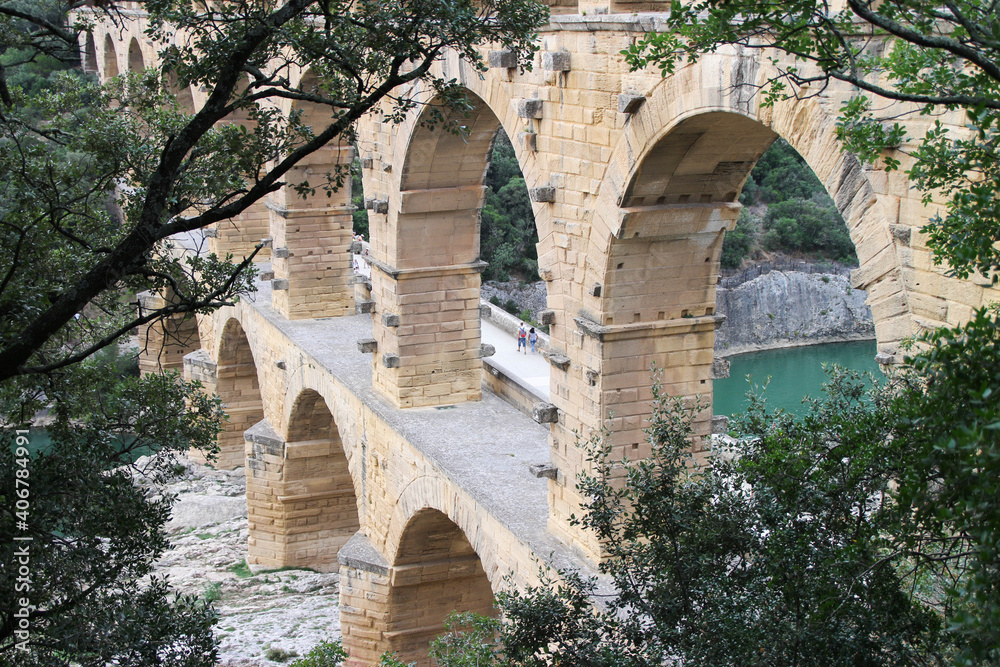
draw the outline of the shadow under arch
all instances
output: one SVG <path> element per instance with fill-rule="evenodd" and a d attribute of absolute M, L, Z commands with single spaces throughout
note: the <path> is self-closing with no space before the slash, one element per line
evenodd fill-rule
<path fill-rule="evenodd" d="M 119 69 L 118 58 L 115 46 L 115 41 L 110 35 L 106 35 L 103 44 L 103 75 L 102 80 L 106 81 L 119 75 Z"/>
<path fill-rule="evenodd" d="M 249 563 L 275 567 L 289 566 L 308 567 L 322 571 L 333 571 L 338 568 L 337 555 L 340 549 L 360 528 L 358 497 L 339 430 L 324 398 L 314 389 L 304 389 L 292 404 L 287 433 L 281 446 L 271 449 L 253 444 L 248 459 L 248 513 L 250 523 L 255 526 L 248 554 Z"/>
<path fill-rule="evenodd" d="M 390 651 L 394 651 L 402 662 L 427 667 L 433 664 L 428 656 L 429 640 L 443 632 L 445 618 L 453 611 L 470 611 L 485 615 L 494 615 L 493 592 L 479 557 L 462 530 L 444 514 L 437 509 L 425 508 L 418 511 L 411 517 L 402 533 L 392 566 L 392 582 L 389 590 L 385 637 Z"/>
<path fill-rule="evenodd" d="M 129 42 L 128 53 L 128 68 L 130 72 L 143 72 L 146 66 L 140 45 L 137 39 L 133 37 Z"/>
<path fill-rule="evenodd" d="M 218 347 L 218 359 L 216 367 L 216 389 L 228 418 L 217 438 L 219 450 L 216 466 L 221 469 L 231 469 L 244 466 L 245 452 L 244 431 L 264 419 L 263 403 L 257 369 L 252 349 L 241 323 L 235 318 L 229 318 L 223 327 Z"/>
<path fill-rule="evenodd" d="M 99 67 L 96 42 L 92 32 L 87 32 L 81 59 L 81 68 L 85 73 L 99 75 Z"/>

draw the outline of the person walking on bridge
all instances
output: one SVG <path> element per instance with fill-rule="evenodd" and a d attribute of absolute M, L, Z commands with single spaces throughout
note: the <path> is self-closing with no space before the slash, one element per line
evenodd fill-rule
<path fill-rule="evenodd" d="M 536 351 L 537 333 L 534 327 L 531 327 L 528 333 L 528 338 L 531 348 L 531 353 L 535 355 Z"/>
<path fill-rule="evenodd" d="M 524 323 L 521 323 L 518 331 L 517 338 L 518 345 L 517 350 L 519 353 L 523 350 L 525 355 L 527 352 L 527 342 L 526 340 L 527 334 Z"/>

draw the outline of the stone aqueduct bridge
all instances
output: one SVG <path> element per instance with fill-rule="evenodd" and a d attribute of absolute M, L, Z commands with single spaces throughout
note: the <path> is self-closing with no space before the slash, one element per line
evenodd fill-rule
<path fill-rule="evenodd" d="M 723 236 L 738 216 L 737 195 L 755 160 L 780 135 L 813 167 L 847 221 L 861 263 L 853 284 L 868 291 L 881 354 L 896 355 L 898 341 L 928 326 L 959 323 L 992 295 L 983 285 L 949 279 L 936 269 L 918 231 L 935 209 L 924 208 L 901 172 L 887 173 L 841 153 L 834 135 L 834 115 L 849 91 L 832 89 L 809 99 L 761 108 L 745 84 L 763 81 L 769 65 L 752 53 L 720 52 L 663 80 L 656 71 L 629 72 L 618 52 L 656 24 L 660 3 L 557 1 L 532 72 L 520 73 L 501 52 L 484 53 L 492 68 L 483 76 L 451 55 L 439 64 L 439 73 L 462 81 L 475 103 L 464 137 L 423 129 L 418 108 L 400 127 L 366 119 L 358 141 L 374 263 L 370 286 L 352 281 L 350 194 L 305 200 L 288 191 L 206 235 L 212 250 L 240 255 L 262 238 L 272 239 L 259 292 L 237 304 L 194 322 L 169 322 L 171 333 L 191 336 L 188 346 L 172 341 L 144 367 L 180 368 L 220 395 L 231 418 L 221 444 L 221 466 L 247 465 L 251 564 L 341 569 L 341 628 L 354 665 L 371 664 L 384 649 L 426 664 L 426 643 L 452 608 L 488 611 L 493 590 L 536 582 L 540 565 L 592 564 L 597 546 L 567 522 L 578 503 L 573 480 L 585 465 L 572 433 L 610 426 L 615 456 L 648 454 L 640 429 L 650 396 L 650 364 L 663 368 L 663 382 L 672 394 L 711 396 L 716 284 Z M 500 127 L 511 137 L 534 204 L 540 273 L 547 282 L 553 352 L 550 390 L 558 421 L 540 425 L 481 388 L 478 217 L 489 148 Z M 154 47 L 143 40 L 144 15 L 135 7 L 125 31 L 100 23 L 81 45 L 86 66 L 104 78 L 158 64 Z M 330 146 L 299 170 L 325 173 L 331 164 L 354 159 L 354 148 Z M 176 91 L 181 105 L 196 109 L 206 92 L 190 89 Z M 534 478 L 527 465 L 552 461 L 554 479 Z M 700 437 L 708 431 L 708 411 L 697 425 Z"/>

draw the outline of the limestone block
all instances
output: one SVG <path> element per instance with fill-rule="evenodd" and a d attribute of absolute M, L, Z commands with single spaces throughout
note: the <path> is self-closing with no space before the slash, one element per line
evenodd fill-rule
<path fill-rule="evenodd" d="M 260 246 L 263 248 L 271 248 L 273 244 L 273 239 L 268 237 L 269 238 L 262 238 L 260 241 Z"/>
<path fill-rule="evenodd" d="M 518 117 L 528 119 L 538 119 L 542 118 L 542 109 L 543 101 L 538 98 L 532 98 L 530 99 L 521 99 L 515 101 L 515 110 Z"/>
<path fill-rule="evenodd" d="M 640 108 L 645 101 L 645 96 L 631 93 L 623 93 L 618 95 L 618 111 L 622 113 L 634 114 Z"/>
<path fill-rule="evenodd" d="M 363 250 L 363 244 L 359 241 L 353 241 L 350 246 L 350 252 L 353 254 L 361 254 Z"/>
<path fill-rule="evenodd" d="M 400 318 L 398 314 L 386 313 L 382 313 L 382 322 L 383 326 L 390 327 L 396 327 L 400 326 Z"/>
<path fill-rule="evenodd" d="M 531 188 L 529 190 L 529 197 L 531 201 L 542 203 L 555 201 L 555 188 L 551 186 L 541 186 L 543 187 Z"/>
<path fill-rule="evenodd" d="M 289 281 L 286 279 L 273 279 L 271 282 L 271 286 L 273 291 L 287 291 L 289 288 Z"/>
<path fill-rule="evenodd" d="M 556 480 L 558 476 L 558 469 L 550 463 L 542 463 L 529 465 L 529 472 L 537 478 L 545 478 L 553 480 Z"/>
<path fill-rule="evenodd" d="M 400 358 L 398 355 L 386 353 L 382 355 L 383 366 L 387 368 L 400 368 Z"/>
<path fill-rule="evenodd" d="M 485 358 L 490 357 L 495 355 L 496 351 L 495 346 L 488 344 L 482 343 L 480 346 L 480 352 L 479 354 L 480 358 Z"/>
<path fill-rule="evenodd" d="M 358 300 L 355 304 L 355 314 L 370 314 L 375 312 L 375 300 Z"/>
<path fill-rule="evenodd" d="M 532 418 L 538 423 L 554 423 L 558 422 L 558 410 L 556 406 L 548 403 L 537 403 L 533 406 L 532 413 Z"/>
<path fill-rule="evenodd" d="M 560 71 L 565 72 L 571 70 L 571 56 L 570 52 L 564 51 L 556 52 L 542 52 L 542 65 L 544 70 L 551 71 Z"/>
<path fill-rule="evenodd" d="M 712 368 L 712 379 L 722 379 L 730 377 L 730 370 L 731 364 L 729 360 L 722 358 L 716 358 L 713 363 Z"/>
<path fill-rule="evenodd" d="M 503 49 L 505 50 L 491 50 L 488 54 L 488 62 L 490 68 L 502 68 L 509 69 L 517 67 L 517 63 L 516 54 L 511 50 Z"/>
<path fill-rule="evenodd" d="M 372 169 L 374 165 L 374 159 L 371 157 L 367 157 L 360 160 L 361 166 L 364 169 Z"/>
<path fill-rule="evenodd" d="M 565 355 L 557 353 L 550 353 L 547 358 L 550 364 L 563 371 L 567 370 L 570 364 L 570 358 Z"/>
<path fill-rule="evenodd" d="M 389 202 L 386 200 L 378 200 L 376 199 L 371 201 L 371 205 L 370 209 L 377 214 L 387 214 L 388 212 Z"/>
<path fill-rule="evenodd" d="M 205 238 L 218 238 L 219 234 L 219 230 L 215 228 L 204 228 L 203 233 Z"/>
<path fill-rule="evenodd" d="M 281 247 L 279 248 L 274 248 L 272 254 L 273 258 L 288 258 L 290 254 L 288 247 Z"/>
<path fill-rule="evenodd" d="M 555 323 L 555 311 L 550 309 L 546 309 L 538 312 L 539 322 L 543 325 L 551 325 Z"/>

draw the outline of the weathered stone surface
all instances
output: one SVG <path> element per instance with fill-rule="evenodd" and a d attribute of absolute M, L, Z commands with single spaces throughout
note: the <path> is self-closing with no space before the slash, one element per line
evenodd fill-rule
<path fill-rule="evenodd" d="M 712 370 L 712 375 L 713 379 L 722 379 L 730 377 L 730 371 L 731 363 L 726 359 L 717 358 L 713 361 Z"/>
<path fill-rule="evenodd" d="M 480 346 L 480 358 L 487 358 L 496 355 L 496 350 L 494 346 L 483 342 Z"/>
<path fill-rule="evenodd" d="M 555 52 L 542 52 L 542 64 L 544 70 L 551 71 L 555 71 L 566 72 L 571 70 L 571 53 L 566 51 L 559 51 Z"/>
<path fill-rule="evenodd" d="M 532 418 L 539 423 L 554 423 L 558 421 L 558 410 L 556 406 L 548 403 L 538 403 L 533 407 Z"/>
<path fill-rule="evenodd" d="M 377 351 L 377 343 L 376 339 L 372 338 L 365 338 L 357 340 L 359 351 L 363 353 L 373 353 Z"/>
<path fill-rule="evenodd" d="M 637 94 L 623 93 L 618 95 L 618 111 L 622 113 L 634 114 L 640 108 L 645 101 L 645 96 Z"/>
<path fill-rule="evenodd" d="M 530 188 L 528 189 L 530 201 L 542 203 L 551 202 L 555 201 L 555 187 L 549 186 L 540 186 L 542 187 Z"/>
<path fill-rule="evenodd" d="M 538 119 L 542 118 L 543 100 L 535 98 L 529 99 L 521 99 L 515 101 L 515 110 L 518 117 L 526 119 Z"/>
<path fill-rule="evenodd" d="M 372 314 L 375 310 L 375 300 L 359 300 L 355 302 L 355 310 L 356 314 Z"/>
<path fill-rule="evenodd" d="M 271 280 L 271 289 L 274 291 L 287 291 L 289 288 L 289 281 L 286 279 L 280 278 L 276 278 Z"/>
<path fill-rule="evenodd" d="M 488 56 L 489 68 L 501 68 L 508 69 L 517 67 L 517 63 L 516 54 L 510 50 L 490 50 Z"/>

